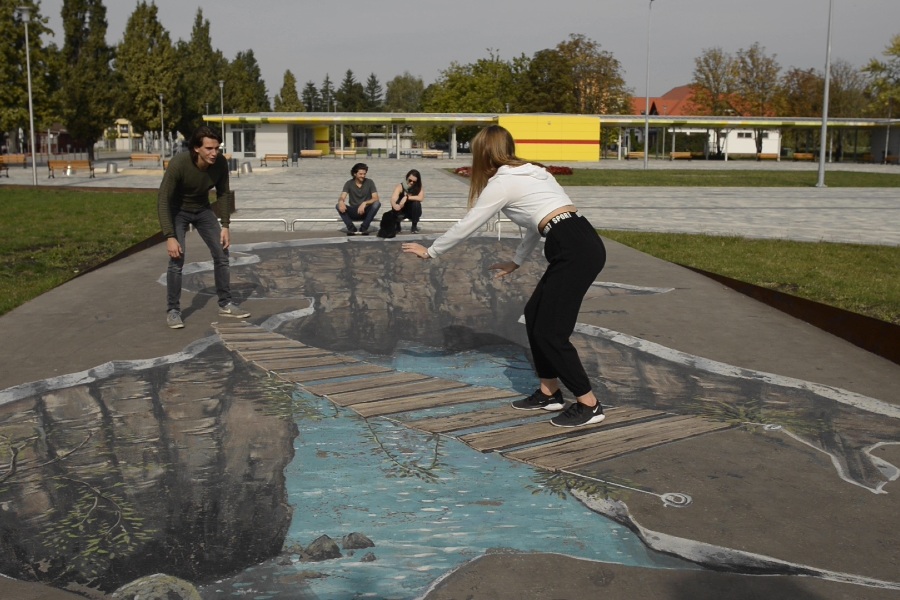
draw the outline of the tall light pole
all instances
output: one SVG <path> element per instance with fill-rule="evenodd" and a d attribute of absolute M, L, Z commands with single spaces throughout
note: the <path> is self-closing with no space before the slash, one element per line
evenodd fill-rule
<path fill-rule="evenodd" d="M 646 71 L 645 94 L 645 113 L 644 136 L 644 169 L 648 169 L 649 145 L 649 115 L 650 107 L 649 96 L 650 74 L 650 60 L 651 26 L 652 4 L 653 0 L 649 0 L 648 12 L 647 33 Z"/>
<path fill-rule="evenodd" d="M 222 149 L 223 155 L 226 152 L 224 114 L 224 80 L 219 80 L 218 83 L 220 90 L 220 105 L 221 127 L 222 145 Z"/>
<path fill-rule="evenodd" d="M 21 19 L 22 17 L 25 27 L 25 40 L 26 60 L 28 99 L 30 126 L 30 146 L 32 161 L 33 185 L 37 185 L 35 146 L 34 119 L 31 72 L 30 65 L 29 23 L 31 11 L 31 7 L 20 6 L 15 9 Z"/>
<path fill-rule="evenodd" d="M 164 103 L 163 105 L 164 96 L 161 92 L 159 95 L 160 105 L 161 132 L 160 139 L 161 155 L 164 160 L 166 153 L 164 133 L 165 130 L 164 125 Z"/>
<path fill-rule="evenodd" d="M 833 17 L 833 0 L 829 0 L 829 10 L 827 40 L 825 68 L 823 108 L 823 113 L 821 131 L 820 150 L 818 172 L 818 178 L 816 187 L 827 187 L 825 184 L 825 162 L 827 138 L 827 123 L 829 108 L 830 68 L 831 40 Z"/>

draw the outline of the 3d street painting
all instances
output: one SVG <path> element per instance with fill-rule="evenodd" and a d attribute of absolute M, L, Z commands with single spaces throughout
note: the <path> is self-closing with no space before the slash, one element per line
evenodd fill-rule
<path fill-rule="evenodd" d="M 804 565 L 646 529 L 627 508 L 640 497 L 672 511 L 692 510 L 691 490 L 644 487 L 605 469 L 606 460 L 680 441 L 737 430 L 758 440 L 780 435 L 802 443 L 832 465 L 835 482 L 885 496 L 900 472 L 881 452 L 900 441 L 900 409 L 854 393 L 717 363 L 592 325 L 580 324 L 574 339 L 610 414 L 603 426 L 568 432 L 547 425 L 546 416 L 513 411 L 507 403 L 535 387 L 519 313 L 542 267 L 539 256 L 507 281 L 483 276 L 499 251 L 510 251 L 516 239 L 475 238 L 449 262 L 402 260 L 396 244 L 385 240 L 313 240 L 238 246 L 233 250 L 233 288 L 246 301 L 296 299 L 297 309 L 258 323 L 217 323 L 215 335 L 192 343 L 180 353 L 151 360 L 111 362 L 86 371 L 0 391 L 0 573 L 84 593 L 111 591 L 146 574 L 165 573 L 194 582 L 203 598 L 418 598 L 435 582 L 468 561 L 489 552 L 555 552 L 586 559 L 665 569 L 711 568 L 749 573 L 798 574 L 899 589 L 898 581 Z M 598 281 L 582 308 L 601 323 L 605 296 L 663 294 L 670 291 Z M 205 295 L 212 292 L 211 264 L 197 262 L 186 269 L 185 288 Z"/>

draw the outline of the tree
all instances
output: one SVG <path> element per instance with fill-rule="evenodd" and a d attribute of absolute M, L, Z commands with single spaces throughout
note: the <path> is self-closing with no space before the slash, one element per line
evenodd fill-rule
<path fill-rule="evenodd" d="M 496 113 L 505 112 L 507 102 L 514 101 L 513 76 L 510 65 L 501 59 L 492 49 L 488 49 L 489 57 L 464 65 L 454 62 L 445 70 L 441 72 L 437 81 L 429 87 L 423 100 L 424 108 L 427 112 L 491 112 Z"/>
<path fill-rule="evenodd" d="M 414 76 L 407 71 L 397 76 L 387 83 L 384 106 L 385 110 L 392 112 L 420 112 L 422 108 L 422 99 L 425 87 L 422 79 Z"/>
<path fill-rule="evenodd" d="M 59 52 L 55 45 L 43 45 L 40 38 L 51 33 L 45 24 L 47 20 L 40 15 L 39 7 L 28 1 L 12 0 L 0 0 L 0 82 L 0 131 L 7 132 L 8 139 L 7 144 L 11 151 L 24 151 L 23 144 L 29 137 L 30 124 L 28 102 L 28 74 L 26 70 L 25 27 L 22 15 L 15 9 L 19 6 L 31 6 L 31 12 L 28 22 L 29 51 L 31 67 L 32 97 L 36 128 L 40 129 L 51 124 L 59 116 L 50 91 L 58 84 Z M 24 136 L 19 137 L 20 128 Z"/>
<path fill-rule="evenodd" d="M 737 93 L 734 99 L 734 104 L 739 114 L 746 116 L 773 116 L 775 112 L 774 102 L 778 92 L 777 83 L 781 68 L 774 56 L 766 56 L 764 48 L 755 42 L 749 49 L 742 49 L 737 52 L 735 63 L 737 82 Z M 762 149 L 764 129 L 754 128 L 757 153 L 761 153 Z"/>
<path fill-rule="evenodd" d="M 523 60 L 523 69 L 519 84 L 520 92 L 514 110 L 518 112 L 534 112 L 573 113 L 577 112 L 576 87 L 573 77 L 574 69 L 567 56 L 556 49 L 547 49 L 536 52 L 530 60 Z"/>
<path fill-rule="evenodd" d="M 374 73 L 371 73 L 367 80 L 364 90 L 366 102 L 366 111 L 373 112 L 380 111 L 383 105 L 383 89 L 378 79 Z"/>
<path fill-rule="evenodd" d="M 335 98 L 335 93 L 333 84 L 328 73 L 325 77 L 319 91 L 323 107 L 324 112 L 335 110 L 333 105 Z"/>
<path fill-rule="evenodd" d="M 130 120 L 137 130 L 161 130 L 160 118 L 171 126 L 180 120 L 181 115 L 174 112 L 174 107 L 179 103 L 178 96 L 179 71 L 177 67 L 177 58 L 168 33 L 158 21 L 158 10 L 155 4 L 148 5 L 145 1 L 140 1 L 127 21 L 123 39 L 116 52 L 115 67 L 122 78 L 124 88 L 118 94 L 121 103 L 120 112 Z M 160 94 L 163 94 L 164 115 L 160 114 Z"/>
<path fill-rule="evenodd" d="M 845 60 L 839 59 L 831 63 L 831 72 L 829 98 L 829 116 L 834 117 L 851 118 L 864 116 L 866 104 L 867 81 L 863 73 L 858 69 Z"/>
<path fill-rule="evenodd" d="M 313 81 L 307 81 L 302 92 L 302 101 L 307 111 L 324 111 L 324 104 Z"/>
<path fill-rule="evenodd" d="M 218 113 L 220 109 L 220 97 L 218 81 L 225 79 L 228 62 L 221 51 L 213 48 L 210 33 L 210 22 L 203 18 L 202 9 L 197 9 L 190 39 L 186 42 L 180 40 L 176 45 L 176 52 L 180 68 L 178 89 L 181 108 L 181 118 L 177 121 L 176 128 L 187 139 L 195 129 L 204 123 L 202 115 L 212 112 Z"/>
<path fill-rule="evenodd" d="M 225 108 L 235 112 L 266 112 L 271 110 L 266 86 L 261 77 L 261 71 L 252 50 L 238 52 L 235 58 L 228 67 L 225 88 Z"/>
<path fill-rule="evenodd" d="M 871 114 L 890 117 L 894 113 L 894 109 L 900 100 L 900 33 L 892 38 L 891 42 L 882 53 L 886 60 L 871 59 L 863 71 L 869 79 L 871 102 L 869 110 Z"/>
<path fill-rule="evenodd" d="M 601 49 L 598 43 L 582 35 L 571 34 L 568 40 L 557 45 L 556 51 L 566 59 L 567 66 L 571 68 L 571 76 L 574 86 L 573 91 L 576 111 L 583 114 L 621 114 L 630 110 L 632 93 L 625 83 L 620 62 L 610 53 Z"/>
<path fill-rule="evenodd" d="M 823 97 L 824 79 L 822 75 L 814 69 L 806 69 L 792 68 L 782 76 L 779 83 L 778 106 L 778 111 L 782 116 L 805 117 L 816 117 L 822 115 L 823 107 Z"/>
<path fill-rule="evenodd" d="M 356 81 L 353 71 L 348 69 L 342 82 L 340 87 L 335 94 L 336 99 L 340 110 L 344 112 L 362 112 L 366 110 L 366 96 L 364 86 Z"/>
<path fill-rule="evenodd" d="M 115 86 L 111 84 L 114 80 L 111 64 L 114 56 L 112 49 L 106 42 L 106 9 L 101 0 L 64 0 L 62 10 L 64 37 L 62 56 L 65 67 L 61 75 L 61 86 L 58 92 L 66 129 L 73 138 L 85 144 L 90 159 L 94 160 L 94 143 L 99 139 L 114 117 Z"/>
<path fill-rule="evenodd" d="M 283 84 L 279 94 L 274 97 L 274 110 L 277 112 L 303 112 L 305 108 L 298 95 L 297 90 L 297 82 L 296 78 L 290 70 L 286 70 L 284 75 Z"/>
<path fill-rule="evenodd" d="M 737 74 L 734 57 L 717 47 L 703 50 L 700 56 L 695 59 L 695 66 L 692 82 L 692 100 L 690 110 L 696 114 L 722 116 L 736 114 L 732 103 L 737 86 Z M 715 134 L 717 154 L 722 155 L 723 131 L 716 129 Z"/>
<path fill-rule="evenodd" d="M 736 111 L 732 104 L 734 94 L 738 87 L 736 66 L 734 58 L 719 47 L 703 50 L 700 57 L 695 58 L 695 67 L 692 80 L 692 111 L 700 115 L 720 116 L 733 115 Z"/>

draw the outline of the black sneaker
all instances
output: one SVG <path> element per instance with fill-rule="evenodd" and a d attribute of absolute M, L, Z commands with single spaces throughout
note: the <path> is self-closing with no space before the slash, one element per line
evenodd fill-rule
<path fill-rule="evenodd" d="M 600 423 L 605 419 L 601 404 L 599 402 L 593 407 L 589 407 L 581 403 L 576 402 L 571 405 L 561 414 L 554 417 L 550 420 L 551 424 L 558 427 L 564 427 L 571 428 Z"/>
<path fill-rule="evenodd" d="M 359 235 L 369 235 L 369 228 L 367 227 L 361 227 L 359 230 Z"/>
<path fill-rule="evenodd" d="M 352 235 L 356 234 L 358 230 L 357 229 L 355 226 L 351 226 L 347 228 L 347 235 Z"/>
<path fill-rule="evenodd" d="M 541 409 L 551 411 L 555 411 L 562 410 L 564 406 L 561 390 L 557 390 L 553 395 L 548 396 L 543 393 L 538 388 L 532 395 L 526 398 L 511 402 L 511 406 L 515 409 L 522 410 L 537 410 Z"/>
<path fill-rule="evenodd" d="M 417 225 L 413 225 L 411 229 L 411 233 L 419 233 L 420 231 Z"/>

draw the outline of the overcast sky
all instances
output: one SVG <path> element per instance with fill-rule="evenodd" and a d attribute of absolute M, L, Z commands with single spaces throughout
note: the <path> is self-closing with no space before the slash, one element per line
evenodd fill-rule
<path fill-rule="evenodd" d="M 673 87 L 691 82 L 695 59 L 706 49 L 719 47 L 730 54 L 758 42 L 786 69 L 793 67 L 824 69 L 827 42 L 829 0 L 653 0 L 651 10 L 649 0 L 368 0 L 326 0 L 318 2 L 290 0 L 218 0 L 202 3 L 191 0 L 155 0 L 161 22 L 174 41 L 189 38 L 198 6 L 210 24 L 213 45 L 232 60 L 238 51 L 253 49 L 271 98 L 279 91 L 288 68 L 298 80 L 298 94 L 310 79 L 318 88 L 327 73 L 338 85 L 349 68 L 362 84 L 373 72 L 383 85 L 406 70 L 429 85 L 454 61 L 465 64 L 487 57 L 489 47 L 506 60 L 556 46 L 574 32 L 595 40 L 621 62 L 627 84 L 639 98 L 646 93 L 647 32 L 650 27 L 650 96 L 660 96 Z M 893 36 L 900 34 L 900 0 L 834 0 L 831 61 L 842 59 L 858 67 L 881 55 Z M 137 0 L 106 0 L 109 43 L 118 44 Z M 63 0 L 41 0 L 41 13 L 49 18 L 58 46 L 63 44 L 60 11 Z"/>

